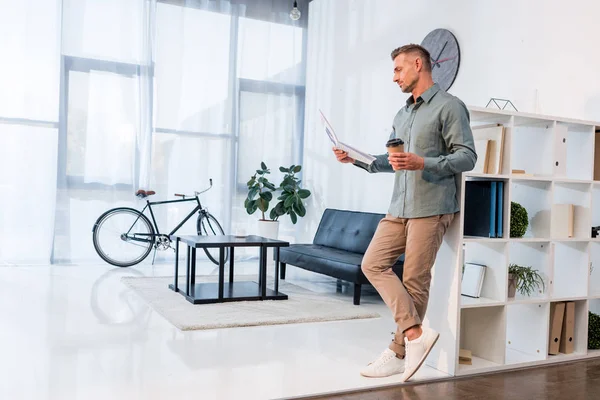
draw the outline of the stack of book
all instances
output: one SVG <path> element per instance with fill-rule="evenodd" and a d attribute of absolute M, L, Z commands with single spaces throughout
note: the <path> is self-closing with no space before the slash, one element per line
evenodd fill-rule
<path fill-rule="evenodd" d="M 503 216 L 504 212 L 504 181 L 498 180 L 474 180 L 472 181 L 466 181 L 465 194 L 464 221 L 464 235 L 481 237 L 500 238 L 504 237 L 504 220 Z"/>

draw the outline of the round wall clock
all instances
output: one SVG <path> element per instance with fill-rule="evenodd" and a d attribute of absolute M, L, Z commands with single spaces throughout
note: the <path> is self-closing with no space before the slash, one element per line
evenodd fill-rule
<path fill-rule="evenodd" d="M 458 43 L 455 37 L 449 30 L 443 29 L 435 29 L 428 34 L 423 40 L 421 45 L 430 52 L 432 68 L 432 77 L 434 82 L 438 83 L 440 87 L 446 91 L 451 87 L 457 75 L 460 62 L 460 52 Z"/>

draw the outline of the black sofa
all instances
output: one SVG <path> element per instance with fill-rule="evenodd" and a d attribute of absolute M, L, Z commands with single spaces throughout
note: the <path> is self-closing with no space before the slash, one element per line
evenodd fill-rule
<path fill-rule="evenodd" d="M 312 244 L 294 244 L 280 249 L 280 278 L 285 280 L 286 266 L 288 264 L 350 282 L 354 284 L 354 305 L 360 305 L 361 285 L 370 283 L 361 270 L 362 259 L 376 230 L 379 222 L 385 215 L 381 214 L 333 209 L 325 209 Z M 404 255 L 402 255 L 392 268 L 397 275 L 402 279 Z"/>

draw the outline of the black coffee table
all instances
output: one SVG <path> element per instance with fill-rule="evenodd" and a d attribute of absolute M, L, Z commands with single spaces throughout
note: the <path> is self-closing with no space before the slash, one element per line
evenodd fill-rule
<path fill-rule="evenodd" d="M 170 289 L 180 293 L 189 301 L 194 304 L 200 304 L 255 300 L 284 300 L 288 298 L 286 294 L 279 292 L 279 247 L 287 247 L 290 243 L 283 241 L 270 239 L 254 235 L 240 237 L 232 235 L 205 236 L 185 235 L 172 235 L 171 238 L 176 244 L 175 270 L 174 283 L 169 285 Z M 258 282 L 244 281 L 234 282 L 233 278 L 234 264 L 234 251 L 236 247 L 260 247 L 259 270 L 259 277 Z M 208 283 L 195 283 L 196 257 L 197 248 L 219 248 L 220 258 L 218 283 L 206 282 Z M 179 258 L 179 247 L 180 241 L 187 246 L 186 285 L 184 289 L 180 288 L 178 282 Z M 274 289 L 267 288 L 267 251 L 268 247 L 273 247 L 275 254 L 275 266 Z M 225 283 L 225 271 L 224 252 L 227 247 L 229 248 L 229 282 Z"/>

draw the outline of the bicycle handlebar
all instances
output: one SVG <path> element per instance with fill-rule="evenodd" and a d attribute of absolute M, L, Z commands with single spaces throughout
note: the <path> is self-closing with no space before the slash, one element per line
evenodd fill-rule
<path fill-rule="evenodd" d="M 194 197 L 207 191 L 211 189 L 213 184 L 212 179 L 213 178 L 209 178 L 209 180 L 210 186 L 206 189 L 202 191 L 198 192 L 196 191 L 195 190 L 193 195 L 188 195 L 175 193 L 174 196 L 179 197 L 184 197 L 182 198 L 189 197 Z"/>

